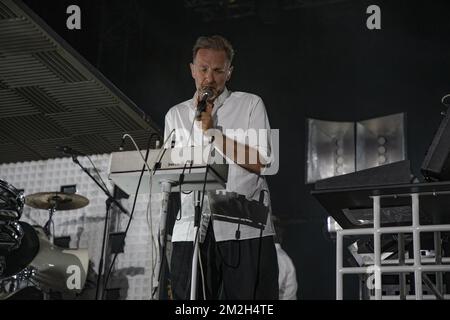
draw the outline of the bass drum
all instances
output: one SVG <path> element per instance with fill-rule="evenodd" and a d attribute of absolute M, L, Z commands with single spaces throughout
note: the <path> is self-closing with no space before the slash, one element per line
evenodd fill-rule
<path fill-rule="evenodd" d="M 51 292 L 59 292 L 65 294 L 75 294 L 80 293 L 83 288 L 86 281 L 89 260 L 87 249 L 69 249 L 61 248 L 50 243 L 42 227 L 37 226 L 33 227 L 25 222 L 20 221 L 24 234 L 20 247 L 5 257 L 6 263 L 6 268 L 0 280 L 0 300 L 9 298 L 19 291 L 30 286 L 34 286 L 46 293 Z"/>
<path fill-rule="evenodd" d="M 23 209 L 24 205 L 24 197 L 22 192 L 18 190 L 7 182 L 0 179 L 0 220 L 19 220 L 22 214 Z"/>
<path fill-rule="evenodd" d="M 35 280 L 44 291 L 51 290 L 64 293 L 79 293 L 83 289 L 86 279 L 89 261 L 87 249 L 65 249 L 51 244 L 42 227 L 35 228 L 39 239 L 40 249 L 36 257 L 31 263 L 31 267 L 36 270 L 33 280 Z"/>

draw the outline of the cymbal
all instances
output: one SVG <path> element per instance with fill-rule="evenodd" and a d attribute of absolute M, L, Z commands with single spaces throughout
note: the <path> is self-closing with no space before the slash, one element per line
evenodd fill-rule
<path fill-rule="evenodd" d="M 53 208 L 58 211 L 65 210 L 72 210 L 82 208 L 89 204 L 89 200 L 85 197 L 77 194 L 73 194 L 58 192 L 41 192 L 39 193 L 32 194 L 25 197 L 25 204 L 31 207 L 38 209 L 44 209 L 49 210 Z"/>

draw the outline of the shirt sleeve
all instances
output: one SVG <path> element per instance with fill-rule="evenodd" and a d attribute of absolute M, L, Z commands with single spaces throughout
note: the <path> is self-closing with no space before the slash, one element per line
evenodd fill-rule
<path fill-rule="evenodd" d="M 281 247 L 277 249 L 277 256 L 279 268 L 279 296 L 280 300 L 297 300 L 297 292 L 298 286 L 295 268 L 292 261 L 285 251 Z"/>
<path fill-rule="evenodd" d="M 171 121 L 172 123 L 171 115 L 170 111 L 166 114 L 165 118 L 164 135 L 164 140 L 165 144 L 161 147 L 166 148 L 170 148 L 171 141 L 170 140 L 169 135 L 171 134 L 172 130 Z"/>
<path fill-rule="evenodd" d="M 296 276 L 296 271 L 290 258 L 288 262 L 289 266 L 288 267 L 286 280 L 285 284 L 285 288 L 284 292 L 286 301 L 287 300 L 296 300 L 297 298 L 297 294 L 298 284 Z"/>
<path fill-rule="evenodd" d="M 258 97 L 251 111 L 249 119 L 249 130 L 255 130 L 255 133 L 250 132 L 248 134 L 249 137 L 253 137 L 251 136 L 256 133 L 257 139 L 249 139 L 249 146 L 256 149 L 262 159 L 261 159 L 264 164 L 270 164 L 273 160 L 271 130 L 269 121 L 266 109 L 262 99 Z"/>

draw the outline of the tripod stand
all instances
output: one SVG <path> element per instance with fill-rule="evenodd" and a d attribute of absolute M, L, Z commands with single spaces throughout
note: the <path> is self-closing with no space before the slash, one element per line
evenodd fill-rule
<path fill-rule="evenodd" d="M 104 185 L 100 184 L 98 180 L 80 163 L 76 155 L 72 155 L 73 162 L 77 164 L 97 185 L 104 192 L 107 197 L 106 202 L 105 200 L 106 210 L 105 219 L 102 240 L 101 257 L 100 255 L 99 269 L 97 278 L 96 295 L 95 294 L 96 300 L 103 300 L 103 292 L 100 292 L 100 288 L 103 288 L 103 277 L 102 279 L 105 250 L 107 241 L 107 234 L 109 218 L 109 211 L 113 202 L 120 210 L 122 212 L 129 216 L 130 216 L 129 212 L 113 197 L 108 189 Z"/>
<path fill-rule="evenodd" d="M 56 200 L 55 202 L 49 210 L 49 218 L 43 228 L 45 233 L 49 239 L 51 244 L 54 244 L 54 234 L 51 230 L 51 229 L 53 222 L 53 216 L 56 210 L 58 203 Z"/>
<path fill-rule="evenodd" d="M 200 238 L 200 228 L 202 220 L 202 211 L 201 213 L 202 206 L 200 203 L 200 199 L 202 195 L 200 191 L 195 191 L 194 196 L 196 205 L 195 206 L 194 229 L 194 234 L 195 236 L 193 245 L 194 245 L 193 255 L 192 259 L 191 278 L 191 283 L 190 300 L 196 300 L 197 296 L 197 281 L 198 261 Z"/>

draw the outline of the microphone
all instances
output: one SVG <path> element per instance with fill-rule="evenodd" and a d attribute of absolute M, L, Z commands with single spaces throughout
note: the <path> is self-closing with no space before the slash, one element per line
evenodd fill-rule
<path fill-rule="evenodd" d="M 75 150 L 67 146 L 58 146 L 57 145 L 56 150 L 64 154 L 70 155 L 73 156 L 85 156 L 85 154 Z"/>
<path fill-rule="evenodd" d="M 212 88 L 208 87 L 204 87 L 206 88 L 201 89 L 200 96 L 200 100 L 198 101 L 196 114 L 196 118 L 199 119 L 201 114 L 201 113 L 206 111 L 206 106 L 207 100 L 211 98 L 213 95 L 214 94 Z"/>
<path fill-rule="evenodd" d="M 124 151 L 125 139 L 126 136 L 124 135 L 122 138 L 121 143 L 119 147 L 119 151 Z"/>
<path fill-rule="evenodd" d="M 175 128 L 173 131 L 171 143 L 171 148 L 174 148 L 175 146 L 176 141 Z"/>

